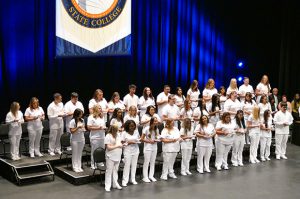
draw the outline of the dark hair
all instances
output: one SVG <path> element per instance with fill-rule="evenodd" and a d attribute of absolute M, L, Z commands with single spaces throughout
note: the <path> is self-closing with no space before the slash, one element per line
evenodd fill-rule
<path fill-rule="evenodd" d="M 222 96 L 221 91 L 223 88 L 225 92 L 224 92 L 223 96 L 226 96 L 226 88 L 223 86 L 221 86 L 218 91 L 220 95 L 221 94 Z"/>
<path fill-rule="evenodd" d="M 198 90 L 198 81 L 197 80 L 193 80 L 190 86 L 190 89 L 193 91 L 197 91 Z M 195 86 L 196 88 L 194 88 Z M 196 86 L 197 86 L 197 87 L 196 87 Z"/>
<path fill-rule="evenodd" d="M 151 124 L 152 126 L 156 118 L 155 117 L 151 117 L 149 127 L 149 131 L 152 132 L 150 131 L 155 131 L 156 133 L 157 129 L 157 125 L 156 124 L 152 130 Z"/>
<path fill-rule="evenodd" d="M 220 107 L 219 108 L 220 111 L 221 109 L 220 103 L 219 96 L 218 94 L 213 94 L 212 97 L 211 101 L 212 99 L 212 108 L 211 109 L 213 113 L 216 109 L 216 107 Z"/>
<path fill-rule="evenodd" d="M 110 121 L 115 118 L 117 119 L 119 117 L 117 117 L 118 115 L 118 111 L 122 110 L 119 108 L 115 108 L 113 112 L 112 117 Z M 120 119 L 123 124 L 123 113 L 122 116 Z"/>
<path fill-rule="evenodd" d="M 71 93 L 71 98 L 78 98 L 78 93 L 74 92 Z"/>
<path fill-rule="evenodd" d="M 79 121 L 82 122 L 83 122 L 82 116 L 81 118 L 80 115 L 84 113 L 83 112 L 81 109 L 77 108 L 77 110 L 76 108 L 73 114 L 73 118 L 71 118 L 75 120 L 76 128 L 77 126 L 77 125 Z"/>
<path fill-rule="evenodd" d="M 236 123 L 240 128 L 244 128 L 245 130 L 246 127 L 244 117 L 243 111 L 242 110 L 238 110 L 235 117 Z M 237 116 L 241 113 L 243 114 L 243 115 L 241 119 Z"/>
<path fill-rule="evenodd" d="M 281 107 L 283 107 L 287 108 L 287 103 L 285 102 L 281 102 Z"/>
<path fill-rule="evenodd" d="M 168 85 L 164 85 L 164 89 L 168 87 L 170 88 L 170 86 Z"/>
<path fill-rule="evenodd" d="M 183 91 L 182 90 L 182 88 L 180 87 L 176 87 L 176 90 L 175 95 L 179 96 L 178 93 L 179 90 Z M 182 93 L 182 97 L 183 99 L 183 95 Z"/>
<path fill-rule="evenodd" d="M 63 96 L 59 93 L 55 93 L 53 96 L 54 99 L 58 99 L 56 98 Z"/>
<path fill-rule="evenodd" d="M 133 123 L 135 126 L 136 129 L 136 122 L 135 124 L 134 120 L 127 120 L 124 125 L 124 130 L 127 132 L 129 132 L 129 125 Z"/>
<path fill-rule="evenodd" d="M 153 97 L 151 89 L 148 87 L 145 87 L 143 91 L 143 96 L 145 100 L 148 100 L 148 97 L 152 99 L 153 99 Z M 147 94 L 147 88 L 149 88 L 150 90 L 151 91 L 149 97 Z"/>
<path fill-rule="evenodd" d="M 300 102 L 300 98 L 298 99 L 296 99 L 297 94 L 299 97 L 299 93 L 296 93 L 294 96 L 294 100 L 293 98 L 294 102 L 298 102 L 296 103 Z"/>
<path fill-rule="evenodd" d="M 96 100 L 98 94 L 102 93 L 103 95 L 103 91 L 101 89 L 97 89 L 94 91 L 93 98 Z"/>
<path fill-rule="evenodd" d="M 187 118 L 185 118 L 182 123 L 183 125 L 184 130 L 184 134 L 187 135 L 187 132 L 191 130 L 192 123 L 191 125 L 191 119 Z M 189 125 L 188 129 L 187 126 L 187 125 Z"/>
<path fill-rule="evenodd" d="M 250 92 L 246 92 L 245 96 L 245 100 L 244 103 L 249 102 L 252 106 L 253 101 L 252 100 L 252 94 Z M 246 96 L 249 96 L 250 97 L 250 101 L 247 101 Z"/>
<path fill-rule="evenodd" d="M 263 116 L 264 120 L 265 128 L 268 128 L 268 122 L 269 114 L 269 110 L 265 110 Z"/>
<path fill-rule="evenodd" d="M 135 88 L 137 88 L 136 85 L 132 84 L 129 85 L 129 90 L 133 88 L 137 89 Z"/>
<path fill-rule="evenodd" d="M 119 96 L 120 99 L 120 96 L 118 92 L 114 92 L 111 98 L 111 100 L 115 105 L 114 98 L 118 96 Z"/>
<path fill-rule="evenodd" d="M 222 119 L 222 123 L 225 123 L 225 119 L 228 115 L 230 117 L 230 113 L 228 112 L 224 112 L 221 119 Z M 231 119 L 232 118 L 230 118 L 230 119 Z M 231 122 L 231 121 L 230 120 L 230 122 Z"/>
<path fill-rule="evenodd" d="M 266 95 L 262 95 L 260 99 L 260 103 L 261 103 L 263 102 L 263 98 L 266 98 L 267 101 L 267 96 Z"/>
<path fill-rule="evenodd" d="M 209 123 L 209 119 L 207 115 L 202 115 L 200 118 L 199 122 L 202 127 L 204 126 L 204 124 L 202 118 L 205 117 L 207 118 L 207 123 Z"/>
<path fill-rule="evenodd" d="M 34 101 L 37 101 L 37 105 L 39 108 L 39 102 L 38 98 L 34 97 L 32 97 L 30 101 L 29 107 L 31 108 L 29 109 L 33 109 L 33 105 Z"/>
<path fill-rule="evenodd" d="M 153 108 L 156 110 L 155 106 L 151 105 L 149 105 L 146 110 L 146 113 L 144 113 L 150 116 L 150 109 Z"/>
<path fill-rule="evenodd" d="M 198 104 L 199 110 L 200 108 L 201 115 L 203 115 L 203 110 L 207 111 L 206 108 L 206 106 L 203 106 L 203 102 L 205 102 L 203 98 L 201 98 Z"/>

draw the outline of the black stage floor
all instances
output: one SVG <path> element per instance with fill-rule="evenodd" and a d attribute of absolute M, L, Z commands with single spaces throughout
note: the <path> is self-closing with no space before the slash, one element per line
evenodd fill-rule
<path fill-rule="evenodd" d="M 213 168 L 211 168 L 212 173 L 208 174 L 199 174 L 194 171 L 192 176 L 182 176 L 178 175 L 178 180 L 160 181 L 153 183 L 146 184 L 138 181 L 139 185 L 130 185 L 122 190 L 116 190 L 112 189 L 112 192 L 106 193 L 103 186 L 101 186 L 99 181 L 79 186 L 75 186 L 57 176 L 54 182 L 49 183 L 29 184 L 20 187 L 0 177 L 0 198 L 11 199 L 16 199 L 20 198 L 25 199 L 39 198 L 48 199 L 82 198 L 87 199 L 100 199 L 98 198 L 111 199 L 119 198 L 126 199 L 143 199 L 164 198 L 181 199 L 188 198 L 192 199 L 196 198 L 237 199 L 269 198 L 276 199 L 293 199 L 300 198 L 300 147 L 289 144 L 287 155 L 289 160 L 276 160 L 272 158 L 272 161 L 256 164 L 247 164 L 243 167 L 231 168 L 230 170 L 218 172 Z"/>

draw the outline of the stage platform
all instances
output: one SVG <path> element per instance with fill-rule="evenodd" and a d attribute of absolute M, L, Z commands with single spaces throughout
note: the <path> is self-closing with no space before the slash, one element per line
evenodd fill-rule
<path fill-rule="evenodd" d="M 50 163 L 43 158 L 30 158 L 26 156 L 22 156 L 20 160 L 15 161 L 8 159 L 0 158 L 0 172 L 3 177 L 10 181 L 18 184 L 19 185 L 24 182 L 36 179 L 45 177 L 49 177 L 53 182 L 54 178 L 54 172 Z"/>

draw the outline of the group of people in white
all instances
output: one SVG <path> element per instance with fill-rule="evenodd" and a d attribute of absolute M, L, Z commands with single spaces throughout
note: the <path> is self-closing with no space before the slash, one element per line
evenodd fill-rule
<path fill-rule="evenodd" d="M 85 142 L 84 132 L 90 131 L 91 155 L 91 169 L 97 167 L 93 159 L 93 152 L 100 147 L 106 150 L 106 157 L 105 190 L 110 191 L 111 187 L 119 189 L 126 187 L 128 183 L 137 184 L 135 176 L 140 149 L 139 145 L 143 144 L 143 154 L 144 158 L 143 171 L 143 181 L 147 183 L 154 182 L 155 165 L 159 143 L 162 145 L 162 152 L 163 162 L 161 179 L 177 178 L 174 172 L 174 164 L 179 151 L 181 155 L 181 175 L 191 175 L 190 162 L 193 150 L 197 151 L 197 171 L 201 174 L 205 172 L 210 173 L 209 163 L 213 148 L 216 148 L 215 166 L 217 170 L 228 169 L 228 154 L 232 149 L 231 162 L 233 166 L 243 166 L 243 151 L 245 143 L 250 144 L 250 153 L 249 162 L 253 164 L 270 160 L 270 151 L 272 131 L 275 131 L 276 149 L 276 159 L 286 159 L 286 146 L 289 133 L 289 126 L 294 122 L 286 101 L 277 102 L 276 109 L 272 108 L 269 99 L 271 89 L 268 78 L 265 74 L 255 89 L 249 84 L 249 78 L 244 77 L 244 84 L 238 87 L 236 78 L 231 79 L 230 84 L 227 90 L 222 86 L 218 91 L 215 87 L 215 83 L 213 79 L 208 80 L 200 98 L 200 92 L 197 80 L 193 81 L 185 97 L 181 88 L 177 86 L 175 94 L 170 94 L 170 86 L 165 85 L 163 90 L 155 100 L 149 87 L 145 87 L 141 98 L 136 95 L 136 85 L 130 85 L 128 93 L 121 102 L 119 92 L 114 92 L 108 103 L 103 96 L 103 91 L 98 89 L 94 92 L 94 96 L 89 102 L 89 115 L 85 125 L 84 114 L 84 107 L 78 99 L 78 93 L 72 93 L 70 101 L 63 105 L 62 96 L 58 93 L 54 94 L 54 100 L 47 108 L 50 130 L 48 151 L 50 155 L 61 154 L 60 138 L 64 130 L 64 118 L 67 133 L 71 133 L 72 159 L 72 167 L 75 172 L 82 172 L 81 159 L 83 149 Z M 31 158 L 43 156 L 40 151 L 40 141 L 43 130 L 42 122 L 45 118 L 45 114 L 37 98 L 33 97 L 24 114 L 29 136 L 29 153 Z M 5 122 L 10 124 L 9 136 L 11 146 L 10 151 L 12 160 L 20 160 L 19 145 L 22 132 L 21 125 L 24 121 L 19 103 L 13 101 Z M 120 160 L 124 162 L 123 176 L 121 186 L 118 182 L 118 172 Z M 162 132 L 158 130 L 159 125 L 163 126 Z M 143 127 L 141 132 L 137 131 L 139 126 Z M 260 158 L 257 152 L 260 145 Z M 197 146 L 192 145 L 194 139 Z"/>

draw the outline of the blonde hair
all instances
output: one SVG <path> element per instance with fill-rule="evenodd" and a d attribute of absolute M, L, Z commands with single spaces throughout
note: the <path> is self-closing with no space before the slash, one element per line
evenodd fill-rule
<path fill-rule="evenodd" d="M 136 106 L 133 106 L 133 105 L 129 107 L 129 115 L 132 116 L 131 113 L 134 109 L 136 110 L 135 114 L 133 116 L 135 117 L 137 114 L 137 110 Z"/>
<path fill-rule="evenodd" d="M 16 118 L 17 116 L 18 110 L 20 106 L 18 102 L 12 102 L 12 104 L 10 106 L 10 111 Z"/>
<path fill-rule="evenodd" d="M 169 119 L 167 120 L 166 121 L 165 127 L 168 131 L 169 136 L 170 135 L 170 131 L 173 129 L 174 125 L 173 121 Z M 173 126 L 170 125 L 173 123 Z"/>
<path fill-rule="evenodd" d="M 37 107 L 39 107 L 39 102 L 38 98 L 34 97 L 32 97 L 30 101 L 29 107 L 31 108 L 29 109 L 35 109 L 33 107 L 33 103 L 36 102 L 37 102 Z"/>
<path fill-rule="evenodd" d="M 108 130 L 107 133 L 112 135 L 115 140 L 119 129 L 119 127 L 117 125 L 111 125 Z"/>
<path fill-rule="evenodd" d="M 190 131 L 191 131 L 191 119 L 187 118 L 186 118 L 183 120 L 182 127 L 184 130 L 184 134 L 187 135 L 187 132 Z"/>
<path fill-rule="evenodd" d="M 259 116 L 260 110 L 258 106 L 254 106 L 253 109 L 252 116 L 253 114 L 253 119 L 255 120 L 259 120 Z"/>
<path fill-rule="evenodd" d="M 229 87 L 232 89 L 237 89 L 237 82 L 236 78 L 232 78 L 230 81 L 230 83 Z M 235 85 L 234 87 L 234 83 L 235 81 Z"/>
<path fill-rule="evenodd" d="M 92 114 L 94 118 L 98 117 L 98 115 L 101 119 L 102 117 L 102 112 L 100 110 L 101 107 L 98 105 L 94 105 L 92 108 Z"/>
<path fill-rule="evenodd" d="M 205 87 L 206 89 L 210 89 L 210 85 L 213 83 L 215 83 L 214 79 L 211 78 L 209 79 L 208 80 Z M 215 88 L 215 85 L 214 85 L 212 89 Z"/>

